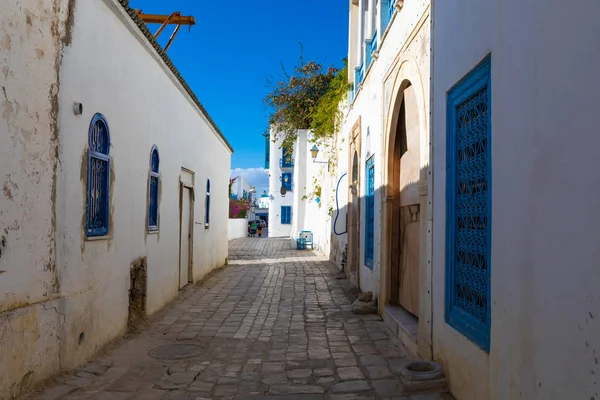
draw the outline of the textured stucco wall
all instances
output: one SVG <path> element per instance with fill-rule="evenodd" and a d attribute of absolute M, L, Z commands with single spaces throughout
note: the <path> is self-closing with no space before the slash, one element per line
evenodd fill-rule
<path fill-rule="evenodd" d="M 516 0 L 471 1 L 442 0 L 434 3 L 433 69 L 434 211 L 434 356 L 446 365 L 451 391 L 460 399 L 599 399 L 600 301 L 598 293 L 600 248 L 598 238 L 600 191 L 600 177 L 595 166 L 600 139 L 598 135 L 600 87 L 597 75 L 600 68 L 600 53 L 598 45 L 600 4 L 593 0 L 578 0 L 576 7 L 557 0 L 537 0 L 525 2 Z M 488 355 L 444 322 L 446 186 L 446 92 L 491 52 L 492 157 L 491 347 Z"/>
<path fill-rule="evenodd" d="M 9 398 L 45 378 L 57 368 L 60 340 L 57 335 L 62 321 L 55 299 L 60 294 L 60 271 L 56 268 L 55 221 L 54 206 L 56 199 L 56 176 L 58 136 L 57 118 L 59 81 L 58 77 L 61 49 L 70 39 L 68 24 L 70 1 L 24 0 L 17 2 L 4 2 L 0 14 L 0 128 L 0 358 L 4 362 L 0 372 L 0 398 Z"/>
<path fill-rule="evenodd" d="M 72 367 L 94 356 L 104 345 L 124 332 L 127 320 L 130 263 L 147 256 L 148 274 L 147 313 L 152 314 L 178 295 L 179 269 L 179 183 L 183 168 L 194 172 L 195 198 L 193 229 L 193 278 L 195 282 L 226 262 L 227 253 L 228 202 L 227 197 L 231 152 L 213 127 L 116 0 L 82 2 L 38 0 L 3 5 L 0 18 L 0 183 L 0 360 L 8 360 L 0 370 L 0 398 L 11 398 L 63 369 Z M 104 113 L 111 132 L 111 224 L 109 236 L 98 240 L 86 240 L 84 233 L 88 127 L 94 112 Z M 148 171 L 150 151 L 155 143 L 160 150 L 160 232 L 149 234 L 146 229 Z M 211 181 L 210 227 L 205 226 L 206 179 Z M 83 115 L 74 115 L 73 102 L 83 103 Z"/>

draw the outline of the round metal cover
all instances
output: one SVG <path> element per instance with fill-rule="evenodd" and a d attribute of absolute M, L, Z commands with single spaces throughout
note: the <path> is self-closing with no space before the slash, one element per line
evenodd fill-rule
<path fill-rule="evenodd" d="M 157 359 L 174 360 L 196 357 L 204 353 L 204 347 L 198 345 L 192 344 L 174 344 L 158 347 L 150 350 L 148 354 L 152 357 Z"/>
<path fill-rule="evenodd" d="M 281 195 L 284 196 L 286 195 L 287 191 L 286 187 L 284 186 L 282 186 L 280 190 Z"/>

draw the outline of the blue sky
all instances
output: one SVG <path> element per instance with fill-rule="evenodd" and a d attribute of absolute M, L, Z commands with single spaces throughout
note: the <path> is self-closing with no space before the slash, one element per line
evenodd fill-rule
<path fill-rule="evenodd" d="M 264 0 L 257 2 L 234 0 L 203 1 L 199 0 L 130 0 L 130 6 L 151 13 L 169 14 L 174 11 L 180 11 L 184 15 L 194 15 L 196 22 L 189 33 L 187 27 L 182 27 L 168 51 L 170 57 L 234 148 L 231 167 L 246 176 L 247 180 L 258 188 L 264 186 L 265 174 L 255 170 L 264 167 L 264 139 L 262 135 L 267 126 L 267 111 L 262 102 L 263 98 L 269 91 L 264 79 L 269 76 L 281 76 L 281 61 L 289 70 L 297 63 L 300 48 L 298 42 L 303 43 L 305 60 L 315 59 L 325 66 L 332 65 L 341 66 L 342 60 L 347 54 L 349 0 Z M 164 45 L 175 27 L 170 25 L 162 32 L 159 42 Z M 155 32 L 159 25 L 149 25 L 150 31 Z M 248 169 L 251 174 L 243 173 Z M 252 182 L 258 179 L 262 182 Z"/>

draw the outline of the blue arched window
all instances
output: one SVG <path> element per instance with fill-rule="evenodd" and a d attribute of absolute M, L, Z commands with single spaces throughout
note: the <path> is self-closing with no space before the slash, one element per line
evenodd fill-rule
<path fill-rule="evenodd" d="M 86 236 L 91 237 L 108 235 L 109 229 L 110 187 L 110 137 L 108 123 L 102 114 L 96 113 L 92 118 L 89 129 L 88 156 L 87 194 L 86 205 Z"/>
<path fill-rule="evenodd" d="M 210 179 L 207 179 L 206 189 L 206 193 L 205 214 L 205 226 L 207 227 L 209 226 L 210 218 Z"/>
<path fill-rule="evenodd" d="M 152 148 L 150 156 L 149 183 L 148 215 L 148 231 L 154 231 L 158 230 L 159 204 L 159 165 L 160 161 L 159 154 L 156 144 Z"/>

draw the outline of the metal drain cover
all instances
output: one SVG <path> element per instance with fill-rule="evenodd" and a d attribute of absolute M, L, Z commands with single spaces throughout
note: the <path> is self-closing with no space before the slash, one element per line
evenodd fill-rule
<path fill-rule="evenodd" d="M 199 345 L 191 344 L 174 344 L 158 347 L 150 350 L 148 354 L 152 357 L 157 359 L 174 360 L 196 357 L 204 353 L 204 347 Z"/>

